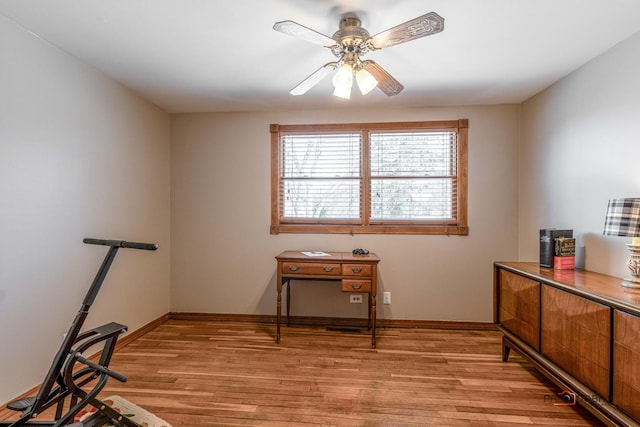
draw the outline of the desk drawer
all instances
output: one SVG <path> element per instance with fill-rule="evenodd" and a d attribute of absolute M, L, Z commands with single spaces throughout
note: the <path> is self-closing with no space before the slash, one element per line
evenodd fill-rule
<path fill-rule="evenodd" d="M 316 275 L 337 276 L 341 275 L 341 264 L 323 263 L 308 263 L 286 262 L 282 262 L 282 274 L 286 276 L 291 274 L 300 275 Z"/>
<path fill-rule="evenodd" d="M 343 279 L 341 283 L 341 290 L 344 292 L 367 292 L 367 293 L 371 291 L 371 280 L 346 279 Z"/>
<path fill-rule="evenodd" d="M 372 265 L 368 264 L 344 264 L 342 268 L 342 274 L 345 276 L 370 277 L 371 277 L 372 273 Z"/>

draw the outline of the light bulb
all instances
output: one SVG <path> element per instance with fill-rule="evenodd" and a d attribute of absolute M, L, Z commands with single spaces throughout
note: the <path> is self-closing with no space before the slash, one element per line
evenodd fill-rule
<path fill-rule="evenodd" d="M 378 81 L 374 78 L 372 74 L 367 71 L 363 68 L 356 73 L 356 80 L 359 88 L 363 95 L 365 95 L 372 91 L 377 85 Z"/>

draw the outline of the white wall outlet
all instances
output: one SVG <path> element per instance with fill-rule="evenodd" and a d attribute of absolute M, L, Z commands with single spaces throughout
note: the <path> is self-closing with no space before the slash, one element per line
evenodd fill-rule
<path fill-rule="evenodd" d="M 383 304 L 384 304 L 388 305 L 391 304 L 391 292 L 384 292 L 383 295 Z"/>
<path fill-rule="evenodd" d="M 350 303 L 361 303 L 363 302 L 363 298 L 362 295 L 358 294 L 354 294 L 356 295 L 350 295 Z"/>

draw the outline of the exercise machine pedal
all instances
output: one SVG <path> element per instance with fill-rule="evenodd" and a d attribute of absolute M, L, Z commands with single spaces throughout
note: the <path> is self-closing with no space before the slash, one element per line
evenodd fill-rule
<path fill-rule="evenodd" d="M 9 402 L 6 406 L 10 410 L 23 412 L 31 408 L 35 402 L 36 397 L 26 397 Z"/>

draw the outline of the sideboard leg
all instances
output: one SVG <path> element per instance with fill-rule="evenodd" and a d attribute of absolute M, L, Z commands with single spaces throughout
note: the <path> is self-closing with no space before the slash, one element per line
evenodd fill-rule
<path fill-rule="evenodd" d="M 511 348 L 505 336 L 503 336 L 502 339 L 502 360 L 503 362 L 507 362 L 509 357 Z"/>

